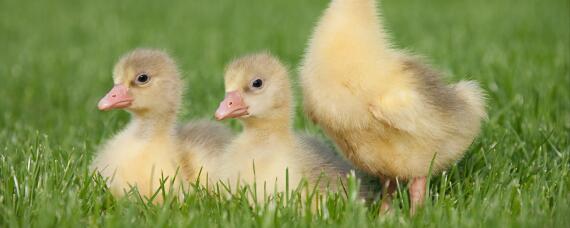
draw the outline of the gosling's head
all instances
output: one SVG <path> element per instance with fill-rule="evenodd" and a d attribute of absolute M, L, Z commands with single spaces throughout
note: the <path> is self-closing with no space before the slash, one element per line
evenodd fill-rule
<path fill-rule="evenodd" d="M 162 51 L 150 49 L 136 49 L 122 57 L 117 63 L 114 68 L 113 75 L 114 86 L 98 103 L 99 110 L 125 109 L 130 112 L 137 114 L 176 112 L 181 100 L 183 87 L 176 64 L 169 55 Z"/>
<path fill-rule="evenodd" d="M 278 59 L 267 53 L 259 53 L 245 56 L 237 59 L 227 66 L 225 74 L 225 86 L 226 94 L 224 99 L 220 104 L 215 114 L 216 119 L 221 120 L 228 118 L 239 118 L 243 119 L 254 118 L 260 119 L 282 117 L 288 117 L 290 114 L 291 93 L 287 69 L 283 65 Z"/>

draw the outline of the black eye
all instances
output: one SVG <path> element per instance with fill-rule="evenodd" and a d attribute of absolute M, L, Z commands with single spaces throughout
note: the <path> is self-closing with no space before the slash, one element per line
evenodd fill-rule
<path fill-rule="evenodd" d="M 137 85 L 138 84 L 141 85 L 147 83 L 150 79 L 150 77 L 146 74 L 141 74 L 137 76 L 135 81 Z"/>
<path fill-rule="evenodd" d="M 263 81 L 260 79 L 256 79 L 252 81 L 251 86 L 254 88 L 261 88 L 263 85 Z"/>

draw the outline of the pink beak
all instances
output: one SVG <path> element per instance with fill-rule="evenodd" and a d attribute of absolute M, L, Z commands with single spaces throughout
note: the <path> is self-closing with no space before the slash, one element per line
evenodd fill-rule
<path fill-rule="evenodd" d="M 248 108 L 243 99 L 238 91 L 232 91 L 226 93 L 224 100 L 220 104 L 218 108 L 215 113 L 215 117 L 217 120 L 221 120 L 229 118 L 235 118 L 243 116 L 248 114 Z"/>
<path fill-rule="evenodd" d="M 134 99 L 128 94 L 128 90 L 126 86 L 119 84 L 113 87 L 98 103 L 98 109 L 102 111 L 124 108 L 129 107 L 132 103 Z"/>

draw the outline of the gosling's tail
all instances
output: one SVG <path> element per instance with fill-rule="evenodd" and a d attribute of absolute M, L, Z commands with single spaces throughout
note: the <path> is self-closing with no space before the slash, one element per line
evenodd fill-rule
<path fill-rule="evenodd" d="M 467 105 L 467 110 L 474 118 L 478 119 L 479 123 L 482 119 L 487 119 L 486 106 L 486 98 L 484 90 L 480 87 L 478 83 L 474 81 L 461 81 L 454 85 L 454 88 L 457 92 L 459 96 Z"/>

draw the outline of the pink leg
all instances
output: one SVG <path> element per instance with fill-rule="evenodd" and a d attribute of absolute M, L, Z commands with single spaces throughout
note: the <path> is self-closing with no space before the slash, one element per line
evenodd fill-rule
<path fill-rule="evenodd" d="M 410 201 L 411 203 L 410 214 L 413 215 L 415 214 L 417 208 L 422 206 L 423 203 L 425 199 L 426 188 L 426 184 L 427 180 L 426 177 L 418 177 L 411 179 L 409 189 Z"/>
<path fill-rule="evenodd" d="M 382 194 L 382 199 L 380 208 L 380 212 L 381 214 L 385 214 L 389 212 L 391 207 L 391 202 L 397 186 L 396 185 L 396 181 L 394 180 L 386 179 L 383 181 Z"/>

